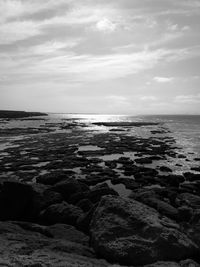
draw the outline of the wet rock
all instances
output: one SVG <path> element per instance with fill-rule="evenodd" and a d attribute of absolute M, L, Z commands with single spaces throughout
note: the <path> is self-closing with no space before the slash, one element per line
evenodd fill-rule
<path fill-rule="evenodd" d="M 74 178 L 70 178 L 68 179 L 60 182 L 51 187 L 51 190 L 55 191 L 61 194 L 65 200 L 68 200 L 73 194 L 78 193 L 84 192 L 88 190 L 89 190 L 88 186 L 84 184 L 79 182 L 75 179 Z"/>
<path fill-rule="evenodd" d="M 99 200 L 100 202 L 101 197 L 107 195 L 113 195 L 118 196 L 118 193 L 113 189 L 109 187 L 107 183 L 105 183 L 98 185 L 94 186 L 91 190 L 87 195 L 87 198 L 94 203 L 98 202 Z"/>
<path fill-rule="evenodd" d="M 179 218 L 180 221 L 184 221 L 187 222 L 191 220 L 193 213 L 193 209 L 187 206 L 182 206 L 178 208 Z"/>
<path fill-rule="evenodd" d="M 145 126 L 158 125 L 158 123 L 152 122 L 97 122 L 92 124 L 97 125 L 102 126 L 100 125 L 111 127 L 129 127 L 134 126 L 136 127 Z"/>
<path fill-rule="evenodd" d="M 161 166 L 160 169 L 160 171 L 165 172 L 172 172 L 172 171 L 169 167 L 165 166 Z"/>
<path fill-rule="evenodd" d="M 150 157 L 152 158 L 150 159 L 158 161 L 159 160 L 163 160 L 165 158 L 162 156 L 157 156 L 155 155 Z"/>
<path fill-rule="evenodd" d="M 30 209 L 30 218 L 32 218 L 34 220 L 35 217 L 36 219 L 40 212 L 40 211 L 53 204 L 62 202 L 63 198 L 62 197 L 59 193 L 53 191 L 52 192 L 50 188 L 42 186 L 43 185 L 34 184 L 30 187 L 32 187 L 32 193 Z"/>
<path fill-rule="evenodd" d="M 89 211 L 93 206 L 92 202 L 88 199 L 86 198 L 87 199 L 83 199 L 79 201 L 76 205 L 78 207 L 79 207 L 85 212 Z"/>
<path fill-rule="evenodd" d="M 53 185 L 57 183 L 63 181 L 61 180 L 65 180 L 69 177 L 68 176 L 66 173 L 60 172 L 50 172 L 52 173 L 48 173 L 37 177 L 36 178 L 37 183 L 39 183 L 47 185 Z"/>
<path fill-rule="evenodd" d="M 153 209 L 139 202 L 127 200 L 118 197 L 110 196 L 104 196 L 101 200 L 97 208 L 94 213 L 90 226 L 91 239 L 91 243 L 96 253 L 113 262 L 119 262 L 120 264 L 137 265 L 142 265 L 152 263 L 161 260 L 166 260 L 177 261 L 189 257 L 198 251 L 196 246 L 185 234 L 181 232 L 178 225 L 169 219 L 160 216 L 160 214 Z"/>
<path fill-rule="evenodd" d="M 184 172 L 184 176 L 187 180 L 192 181 L 196 181 L 200 180 L 200 174 L 195 174 L 190 172 L 186 172 L 185 174 Z"/>
<path fill-rule="evenodd" d="M 176 199 L 176 201 L 177 205 L 182 206 L 180 205 L 185 205 L 192 208 L 193 209 L 200 209 L 200 197 L 196 195 L 188 193 L 182 193 L 181 195 L 180 193 Z"/>
<path fill-rule="evenodd" d="M 8 181 L 3 183 L 2 189 L 0 195 L 0 220 L 36 220 L 41 210 L 52 204 L 61 202 L 62 198 L 60 194 L 52 191 L 47 187 L 42 185 L 32 184 L 33 185 L 18 182 L 16 181 Z"/>
<path fill-rule="evenodd" d="M 154 197 L 148 197 L 150 198 L 139 199 L 137 200 L 151 207 L 156 209 L 157 211 L 166 216 L 172 219 L 177 220 L 178 220 L 179 216 L 179 213 L 177 209 L 168 203 L 164 201 L 158 199 Z"/>
<path fill-rule="evenodd" d="M 180 154 L 176 157 L 184 159 L 185 157 L 186 159 L 186 156 L 182 154 Z"/>
<path fill-rule="evenodd" d="M 77 192 L 79 193 L 75 193 L 69 197 L 71 198 L 68 199 L 68 203 L 75 205 L 78 205 L 76 204 L 84 199 L 86 199 L 87 195 L 87 193 L 85 192 Z"/>
<path fill-rule="evenodd" d="M 126 157 L 121 157 L 117 160 L 116 161 L 117 163 L 124 164 L 124 165 L 127 164 L 132 164 L 133 162 L 130 158 Z"/>
<path fill-rule="evenodd" d="M 152 188 L 146 188 L 135 190 L 133 192 L 131 196 L 130 197 L 137 200 L 138 199 L 142 199 L 155 198 L 157 199 L 162 200 L 170 204 L 175 207 L 175 202 L 177 195 L 176 189 L 175 191 L 174 188 L 167 187 L 169 188 L 163 188 L 156 187 Z"/>
<path fill-rule="evenodd" d="M 134 179 L 128 178 L 114 178 L 112 179 L 111 180 L 112 184 L 124 184 L 127 189 L 131 189 L 132 190 L 136 189 L 140 187 L 139 183 L 137 183 Z"/>
<path fill-rule="evenodd" d="M 98 205 L 98 203 L 94 205 L 89 211 L 78 218 L 77 223 L 77 228 L 87 234 L 89 234 L 89 230 L 91 219 L 92 221 L 93 214 L 96 209 Z"/>
<path fill-rule="evenodd" d="M 175 175 L 171 174 L 169 175 L 159 175 L 158 177 L 161 183 L 161 184 L 169 186 L 178 187 L 180 183 L 184 182 L 185 179 L 184 178 L 182 175 Z"/>
<path fill-rule="evenodd" d="M 140 159 L 135 159 L 135 162 L 141 164 L 151 164 L 152 163 L 152 159 L 150 158 L 138 158 Z"/>
<path fill-rule="evenodd" d="M 105 164 L 105 166 L 110 167 L 108 168 L 114 169 L 118 166 L 117 165 L 116 161 L 106 161 Z"/>
<path fill-rule="evenodd" d="M 156 209 L 157 211 L 166 216 L 172 219 L 177 220 L 179 219 L 179 213 L 177 209 L 173 206 L 170 204 L 170 200 L 166 198 L 170 196 L 166 194 L 168 193 L 167 192 L 157 189 L 141 189 L 143 190 L 139 190 L 132 193 L 130 197 L 151 207 Z"/>
<path fill-rule="evenodd" d="M 76 225 L 77 219 L 81 216 L 83 215 L 83 211 L 79 208 L 73 205 L 64 202 L 61 203 L 52 205 L 43 211 L 41 213 L 40 217 L 41 221 L 47 224 L 63 223 L 71 225 Z"/>
<path fill-rule="evenodd" d="M 198 191 L 198 184 L 197 186 L 196 182 L 190 182 L 186 181 L 188 182 L 181 183 L 179 187 L 179 192 L 182 193 L 189 193 L 196 194 Z"/>
<path fill-rule="evenodd" d="M 145 175 L 146 176 L 150 176 L 154 177 L 158 175 L 158 171 L 152 168 L 149 168 L 141 166 L 139 168 L 138 166 L 137 172 L 134 174 L 135 178 L 138 178 Z"/>
<path fill-rule="evenodd" d="M 87 175 L 85 179 L 77 179 L 77 181 L 79 181 L 89 186 L 93 186 L 99 183 L 101 183 L 109 179 L 109 177 L 104 176 L 104 177 L 97 175 Z"/>

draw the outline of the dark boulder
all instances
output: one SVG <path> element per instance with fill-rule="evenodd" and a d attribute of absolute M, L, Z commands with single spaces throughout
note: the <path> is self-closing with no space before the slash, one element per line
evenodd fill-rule
<path fill-rule="evenodd" d="M 191 172 L 188 172 L 184 173 L 184 176 L 187 180 L 192 181 L 199 181 L 200 179 L 200 174 L 193 173 Z"/>
<path fill-rule="evenodd" d="M 76 225 L 77 219 L 81 216 L 83 215 L 83 211 L 79 208 L 73 205 L 64 202 L 61 203 L 52 205 L 48 207 L 48 208 L 41 212 L 40 217 L 41 221 L 46 224 L 64 223 L 67 224 L 72 225 Z"/>
<path fill-rule="evenodd" d="M 179 216 L 178 216 L 180 221 L 185 222 L 189 222 L 191 219 L 193 215 L 193 209 L 187 206 L 182 206 L 178 208 L 178 210 Z"/>
<path fill-rule="evenodd" d="M 185 234 L 181 232 L 179 226 L 171 220 L 161 216 L 157 211 L 137 201 L 127 200 L 114 196 L 103 196 L 97 208 L 94 213 L 90 226 L 91 242 L 92 246 L 98 255 L 112 262 L 119 262 L 120 264 L 131 265 L 142 265 L 151 263 L 162 260 L 175 261 L 185 259 L 198 252 L 198 248 Z"/>
<path fill-rule="evenodd" d="M 60 194 L 52 191 L 47 187 L 43 185 L 35 184 L 27 184 L 16 181 L 8 181 L 3 183 L 2 189 L 0 195 L 0 220 L 36 220 L 41 210 L 52 204 L 61 202 L 62 198 Z"/>
<path fill-rule="evenodd" d="M 78 207 L 79 207 L 85 212 L 89 211 L 93 206 L 92 202 L 88 199 L 86 198 L 87 199 L 83 199 L 79 201 L 76 205 Z"/>
<path fill-rule="evenodd" d="M 31 186 L 23 183 L 21 183 L 14 181 L 7 181 L 9 182 L 4 182 L 1 190 L 0 197 L 0 219 L 3 220 L 24 220 L 29 210 L 31 204 L 31 200 L 32 190 Z"/>
<path fill-rule="evenodd" d="M 177 209 L 168 203 L 155 197 L 149 196 L 150 197 L 145 197 L 143 198 L 139 197 L 135 199 L 155 209 L 162 214 L 172 219 L 177 220 L 178 220 L 179 216 L 179 213 Z"/>
<path fill-rule="evenodd" d="M 95 186 L 88 192 L 87 197 L 90 201 L 94 203 L 99 202 L 102 196 L 109 195 L 113 195 L 118 196 L 118 193 L 113 189 L 108 186 L 107 183 L 102 183 L 104 184 L 97 185 Z"/>
<path fill-rule="evenodd" d="M 77 180 L 73 178 L 69 178 L 69 179 L 60 182 L 51 187 L 51 190 L 55 191 L 61 194 L 66 201 L 69 200 L 69 199 L 73 194 L 78 193 L 84 192 L 89 190 L 89 187 L 86 185 L 77 181 Z"/>
<path fill-rule="evenodd" d="M 175 175 L 171 174 L 169 175 L 159 175 L 158 177 L 160 181 L 160 185 L 161 184 L 168 186 L 179 187 L 179 184 L 184 182 L 185 178 L 181 175 Z"/>

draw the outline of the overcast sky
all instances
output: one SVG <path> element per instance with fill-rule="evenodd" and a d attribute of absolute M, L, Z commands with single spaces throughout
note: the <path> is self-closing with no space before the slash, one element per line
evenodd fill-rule
<path fill-rule="evenodd" d="M 200 114 L 200 0 L 194 0 L 0 0 L 0 109 L 9 109 L 60 112 L 76 112 L 147 114 L 179 113 Z"/>

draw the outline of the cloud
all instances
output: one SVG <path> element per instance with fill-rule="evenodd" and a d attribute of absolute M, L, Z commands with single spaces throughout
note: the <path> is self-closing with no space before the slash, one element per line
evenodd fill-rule
<path fill-rule="evenodd" d="M 41 74 L 45 76 L 50 74 L 53 75 L 63 76 L 67 79 L 72 79 L 86 81 L 98 81 L 103 79 L 105 80 L 109 79 L 109 80 L 127 76 L 138 73 L 142 71 L 150 69 L 156 65 L 160 60 L 167 56 L 168 52 L 161 50 L 157 50 L 155 51 L 144 51 L 136 53 L 128 54 L 119 54 L 99 55 L 101 56 L 93 55 L 78 55 L 71 53 L 48 59 L 41 60 L 36 62 L 33 67 L 29 67 L 25 70 L 28 71 L 32 74 L 37 73 Z"/>
<path fill-rule="evenodd" d="M 96 23 L 96 27 L 99 31 L 108 32 L 108 33 L 111 32 L 115 31 L 116 27 L 116 23 L 115 25 L 113 22 L 106 18 L 104 18 L 102 19 Z"/>
<path fill-rule="evenodd" d="M 174 57 L 175 54 L 177 54 L 177 50 L 167 50 L 159 49 L 151 51 L 149 50 L 145 50 L 140 52 L 130 53 L 115 53 L 103 55 L 87 54 L 78 54 L 71 51 L 61 50 L 68 45 L 77 45 L 68 43 L 65 44 L 57 41 L 58 42 L 49 42 L 28 49 L 28 51 L 24 51 L 25 57 L 18 55 L 17 59 L 14 57 L 10 58 L 9 56 L 2 54 L 0 59 L 3 67 L 1 71 L 3 75 L 12 74 L 13 79 L 21 80 L 22 83 L 24 79 L 41 79 L 45 80 L 49 78 L 59 80 L 63 82 L 90 82 L 107 80 L 111 80 L 128 76 L 129 75 L 134 75 L 153 68 L 160 63 L 164 64 L 168 63 L 170 57 Z M 172 81 L 173 77 L 154 77 L 153 81 L 164 83 Z M 51 57 L 44 57 L 44 55 L 50 53 L 51 53 Z M 34 54 L 37 54 L 41 56 L 33 58 Z M 56 53 L 60 50 L 59 54 Z"/>
<path fill-rule="evenodd" d="M 174 102 L 181 104 L 196 104 L 200 103 L 200 94 L 196 94 L 198 95 L 179 95 L 174 98 Z"/>
<path fill-rule="evenodd" d="M 145 101 L 156 101 L 159 99 L 155 96 L 142 96 L 141 95 L 140 100 Z"/>
<path fill-rule="evenodd" d="M 125 102 L 127 102 L 127 98 L 125 96 L 117 95 L 110 95 L 106 97 L 107 99 L 112 101 L 120 103 Z"/>
<path fill-rule="evenodd" d="M 31 47 L 25 51 L 21 51 L 20 50 L 21 54 L 30 55 L 28 56 L 39 55 L 45 55 L 52 54 L 55 56 L 57 52 L 63 49 L 70 48 L 74 47 L 79 44 L 80 40 L 81 39 L 67 39 L 69 40 L 55 41 L 57 40 L 51 41 L 50 41 L 37 45 Z"/>
<path fill-rule="evenodd" d="M 159 83 L 168 83 L 173 81 L 175 79 L 172 77 L 154 77 L 153 80 Z"/>
<path fill-rule="evenodd" d="M 74 1 L 70 0 L 61 0 L 57 1 L 49 0 L 44 1 L 44 3 L 37 0 L 35 2 L 31 1 L 27 1 L 13 0 L 13 2 L 10 0 L 7 1 L 3 0 L 0 7 L 3 6 L 0 10 L 2 16 L 0 18 L 0 44 L 10 44 L 20 40 L 24 40 L 31 37 L 41 34 L 44 36 L 48 31 L 52 31 L 52 27 L 54 28 L 58 27 L 58 32 L 60 32 L 60 27 L 68 26 L 71 30 L 75 27 L 79 27 L 83 30 L 87 25 L 87 29 L 94 28 L 100 32 L 111 32 L 115 30 L 117 24 L 111 20 L 117 16 L 117 10 L 106 6 L 90 5 L 76 5 Z M 55 8 L 55 14 L 51 14 L 51 16 L 47 18 L 42 18 L 35 21 L 33 16 L 31 20 L 29 16 L 32 14 L 38 13 L 47 9 L 51 9 Z M 70 8 L 64 8 L 62 14 L 57 15 L 56 11 L 56 7 L 64 3 L 71 3 Z"/>
<path fill-rule="evenodd" d="M 9 44 L 15 42 L 19 40 L 23 40 L 31 37 L 36 36 L 41 34 L 41 30 L 39 29 L 39 25 L 31 21 L 16 21 L 8 23 L 1 25 L 0 26 L 0 44 Z"/>
<path fill-rule="evenodd" d="M 72 0 L 56 0 L 58 1 L 52 0 L 42 0 L 44 1 L 36 0 L 32 1 L 28 0 L 1 0 L 0 3 L 0 22 L 2 22 L 13 18 L 18 19 L 23 16 L 38 13 L 42 11 L 47 10 L 53 9 L 63 4 L 67 4 L 72 2 Z"/>

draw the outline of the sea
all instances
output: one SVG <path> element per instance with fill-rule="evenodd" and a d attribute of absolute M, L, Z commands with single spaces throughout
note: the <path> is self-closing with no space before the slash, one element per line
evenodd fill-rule
<path fill-rule="evenodd" d="M 174 137 L 178 145 L 182 147 L 186 153 L 194 153 L 198 156 L 200 156 L 200 115 L 141 115 L 137 116 L 123 115 L 85 114 L 51 114 L 52 118 L 61 118 L 74 119 L 84 123 L 101 122 L 121 122 L 125 121 L 130 122 L 142 121 L 147 122 L 156 122 L 161 123 L 161 125 L 170 131 L 172 136 Z M 145 134 L 144 132 L 140 134 Z M 100 126 L 99 129 L 100 131 Z"/>
<path fill-rule="evenodd" d="M 89 114 L 80 114 L 58 113 L 48 113 L 48 117 L 41 117 L 41 121 L 37 116 L 37 120 L 28 120 L 30 119 L 22 120 L 12 120 L 6 121 L 2 119 L 0 121 L 0 129 L 11 128 L 17 128 L 40 127 L 44 124 L 44 120 L 50 124 L 54 124 L 66 122 L 68 123 L 71 122 L 76 121 L 76 123 L 85 124 L 89 127 L 96 127 L 96 131 L 106 131 L 106 127 L 95 126 L 91 126 L 91 123 L 96 122 L 121 122 L 125 121 L 132 122 L 140 121 L 151 122 L 158 122 L 166 129 L 170 130 L 170 135 L 174 137 L 177 143 L 183 150 L 187 154 L 193 153 L 196 157 L 200 157 L 200 115 L 141 115 L 137 116 L 125 115 Z M 138 130 L 134 129 L 134 134 L 145 136 L 145 127 L 138 127 Z M 1 137 L 0 139 L 1 143 L 3 141 Z"/>

